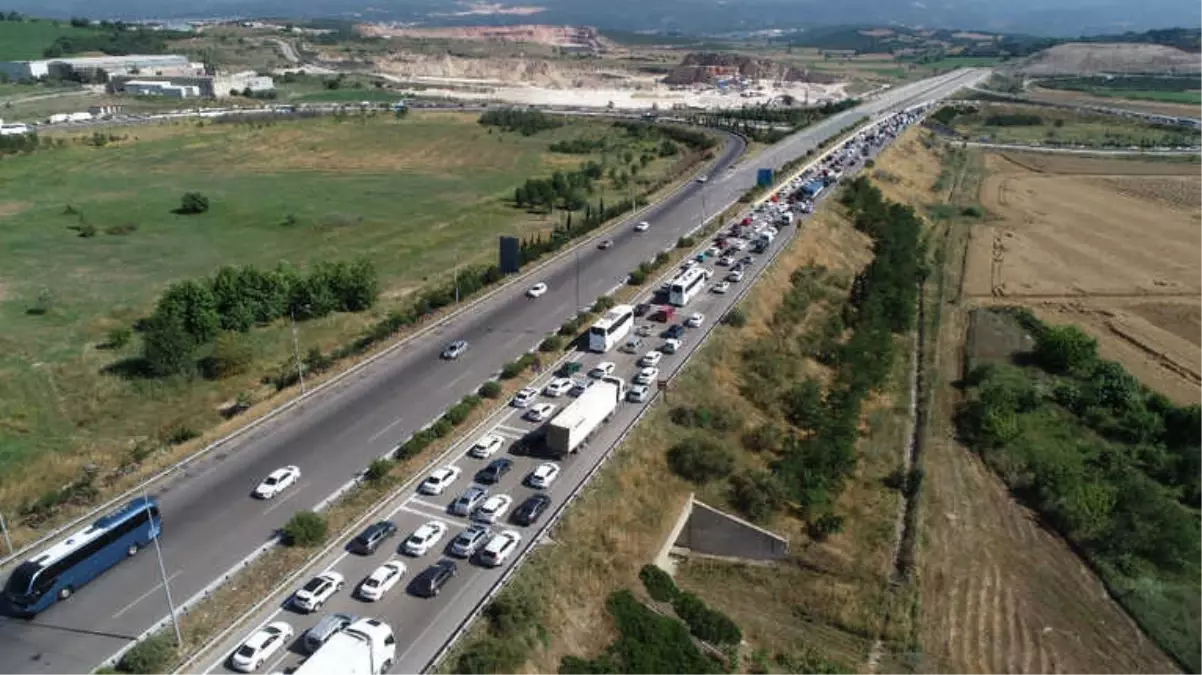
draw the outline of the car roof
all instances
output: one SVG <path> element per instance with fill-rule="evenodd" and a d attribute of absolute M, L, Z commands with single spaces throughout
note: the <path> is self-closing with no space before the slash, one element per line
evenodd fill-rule
<path fill-rule="evenodd" d="M 437 469 L 430 473 L 430 477 L 449 475 L 455 473 L 455 469 L 449 466 L 445 466 Z"/>
<path fill-rule="evenodd" d="M 427 536 L 437 530 L 441 528 L 441 524 L 433 521 L 422 524 L 422 525 L 417 528 L 413 535 L 423 535 Z"/>

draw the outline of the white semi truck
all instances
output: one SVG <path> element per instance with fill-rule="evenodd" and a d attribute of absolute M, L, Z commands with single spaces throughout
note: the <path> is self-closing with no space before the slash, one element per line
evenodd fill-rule
<path fill-rule="evenodd" d="M 547 449 L 553 454 L 561 458 L 577 451 L 582 444 L 616 411 L 624 396 L 624 381 L 615 377 L 605 377 L 588 388 L 584 393 L 549 422 L 545 430 L 545 441 Z"/>
<path fill-rule="evenodd" d="M 294 675 L 381 675 L 390 669 L 395 658 L 396 640 L 390 626 L 376 619 L 359 620 L 332 636 L 294 671 Z"/>

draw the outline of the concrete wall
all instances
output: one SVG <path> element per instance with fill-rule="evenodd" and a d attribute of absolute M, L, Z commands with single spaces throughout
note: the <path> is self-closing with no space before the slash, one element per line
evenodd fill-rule
<path fill-rule="evenodd" d="M 736 517 L 694 500 L 688 518 L 673 545 L 704 554 L 760 560 L 777 560 L 788 556 L 788 540 Z"/>

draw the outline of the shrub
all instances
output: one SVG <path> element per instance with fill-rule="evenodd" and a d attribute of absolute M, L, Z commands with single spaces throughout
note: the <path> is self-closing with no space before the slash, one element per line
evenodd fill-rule
<path fill-rule="evenodd" d="M 527 658 L 526 648 L 521 640 L 507 639 L 489 636 L 475 642 L 459 656 L 455 663 L 455 672 L 467 675 L 517 672 Z"/>
<path fill-rule="evenodd" d="M 809 536 L 817 541 L 823 541 L 832 534 L 836 534 L 842 532 L 843 528 L 843 517 L 833 514 L 827 513 L 818 517 L 807 525 L 807 532 Z"/>
<path fill-rule="evenodd" d="M 616 302 L 610 295 L 602 295 L 597 298 L 593 305 L 593 309 L 599 312 L 603 312 L 615 306 Z"/>
<path fill-rule="evenodd" d="M 712 410 L 705 407 L 690 407 L 680 406 L 671 410 L 669 414 L 671 421 L 679 426 L 712 429 L 719 431 L 730 431 L 738 428 L 741 423 L 740 417 L 729 408 L 719 408 Z"/>
<path fill-rule="evenodd" d="M 93 225 L 86 222 L 77 227 L 78 236 L 85 238 L 90 238 L 95 237 L 99 230 Z"/>
<path fill-rule="evenodd" d="M 396 464 L 389 459 L 377 458 L 371 462 L 364 474 L 364 478 L 368 481 L 379 481 L 388 475 Z"/>
<path fill-rule="evenodd" d="M 173 445 L 179 445 L 200 436 L 199 432 L 187 425 L 179 425 L 170 429 L 166 436 L 166 443 Z"/>
<path fill-rule="evenodd" d="M 728 474 L 734 469 L 735 459 L 732 450 L 718 440 L 708 437 L 696 437 L 679 442 L 670 449 L 668 456 L 669 466 L 681 477 L 699 484 L 703 484 Z"/>
<path fill-rule="evenodd" d="M 650 596 L 655 600 L 661 602 L 671 602 L 679 595 L 679 590 L 669 574 L 656 565 L 646 564 L 640 571 L 639 576 Z"/>
<path fill-rule="evenodd" d="M 209 201 L 207 197 L 200 193 L 196 192 L 187 192 L 182 197 L 177 213 L 188 215 L 205 213 L 209 208 Z"/>
<path fill-rule="evenodd" d="M 513 361 L 505 364 L 502 368 L 500 375 L 500 379 L 512 379 L 518 377 L 525 370 L 525 366 L 519 361 Z"/>
<path fill-rule="evenodd" d="M 788 421 L 799 428 L 813 430 L 819 427 L 825 415 L 823 400 L 822 388 L 819 382 L 813 378 L 808 377 L 801 382 L 796 384 L 782 396 L 782 402 Z"/>
<path fill-rule="evenodd" d="M 648 275 L 641 269 L 636 269 L 630 273 L 627 283 L 632 286 L 640 286 L 646 283 Z"/>
<path fill-rule="evenodd" d="M 563 338 L 557 335 L 552 335 L 545 338 L 539 345 L 539 351 L 542 352 L 547 353 L 559 351 L 563 346 Z"/>
<path fill-rule="evenodd" d="M 207 376 L 217 379 L 221 379 L 245 373 L 253 361 L 253 352 L 251 348 L 238 334 L 224 330 L 217 338 L 212 355 L 205 360 L 204 369 Z"/>
<path fill-rule="evenodd" d="M 326 539 L 328 526 L 325 518 L 321 515 L 311 511 L 301 511 L 294 514 L 292 518 L 285 524 L 282 531 L 284 543 L 289 546 L 311 547 L 321 543 Z"/>
<path fill-rule="evenodd" d="M 136 674 L 148 674 L 170 672 L 172 663 L 177 655 L 172 636 L 165 632 L 161 632 L 151 636 L 135 645 L 123 655 L 116 667 L 117 672 Z"/>
<path fill-rule="evenodd" d="M 696 245 L 695 239 L 692 237 L 683 236 L 677 239 L 676 247 L 680 249 L 686 249 L 692 247 Z"/>
<path fill-rule="evenodd" d="M 121 349 L 127 346 L 132 339 L 133 335 L 132 329 L 127 326 L 120 326 L 112 329 L 108 332 L 107 341 L 107 346 L 112 349 Z"/>
<path fill-rule="evenodd" d="M 734 328 L 740 328 L 745 326 L 747 322 L 747 318 L 744 312 L 739 308 L 735 307 L 730 309 L 722 318 L 721 323 Z"/>
<path fill-rule="evenodd" d="M 777 425 L 769 422 L 753 428 L 743 435 L 742 440 L 743 446 L 748 450 L 759 453 L 775 453 L 781 449 L 784 438 L 784 431 Z"/>
<path fill-rule="evenodd" d="M 478 392 L 481 397 L 492 399 L 498 398 L 502 392 L 502 387 L 500 383 L 494 380 L 490 380 L 481 385 Z"/>
<path fill-rule="evenodd" d="M 454 423 L 445 416 L 438 419 L 428 430 L 434 438 L 443 438 L 449 435 L 453 429 Z"/>
<path fill-rule="evenodd" d="M 673 603 L 673 607 L 678 615 L 689 627 L 691 633 L 702 640 L 714 644 L 738 644 L 742 638 L 741 630 L 729 617 L 709 607 L 694 594 L 687 592 L 680 592 Z"/>
<path fill-rule="evenodd" d="M 748 471 L 733 476 L 731 482 L 731 502 L 743 515 L 754 522 L 763 522 L 785 504 L 785 493 L 778 480 L 772 473 L 764 471 Z"/>

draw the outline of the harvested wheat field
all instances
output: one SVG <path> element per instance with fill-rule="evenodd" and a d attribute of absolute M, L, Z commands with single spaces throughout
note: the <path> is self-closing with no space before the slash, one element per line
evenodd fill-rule
<path fill-rule="evenodd" d="M 932 312 L 926 371 L 932 384 L 922 462 L 926 478 L 921 498 L 921 533 L 917 556 L 921 594 L 919 624 L 921 651 L 918 672 L 974 673 L 995 672 L 1178 672 L 1178 668 L 1134 623 L 1064 540 L 1039 522 L 1038 516 L 1017 502 L 1000 478 L 956 439 L 953 416 L 960 394 L 951 384 L 961 377 L 967 310 L 981 303 L 1019 300 L 992 295 L 992 244 L 997 233 L 1002 237 L 1001 279 L 1007 291 L 1079 296 L 1058 303 L 1089 302 L 1088 292 L 1139 287 L 1145 277 L 1166 279 L 1181 293 L 1197 292 L 1197 274 L 1171 273 L 1124 263 L 1123 243 L 1132 240 L 1112 215 L 1123 198 L 1097 187 L 1090 198 L 1063 198 L 1064 190 L 1090 189 L 1091 181 L 1126 180 L 1112 169 L 1085 159 L 1036 158 L 1036 169 L 1014 164 L 1001 157 L 958 151 L 941 158 L 913 132 L 899 144 L 898 160 L 884 168 L 894 177 L 890 196 L 918 204 L 957 213 L 975 202 L 979 185 L 993 191 L 985 198 L 995 220 L 931 218 L 932 253 L 946 261 L 928 285 L 928 312 Z M 1184 316 L 1177 306 L 1155 297 L 1141 306 L 1140 316 L 1172 333 L 1191 325 L 1166 318 Z M 1166 250 L 1166 260 L 1185 268 L 1198 247 L 1196 240 L 1187 252 Z M 1095 260 L 1104 255 L 1127 271 L 1106 275 Z M 1098 172 L 1098 178 L 1040 172 L 1067 165 L 1081 174 Z M 1180 222 L 1192 216 L 1166 208 L 1161 213 Z M 1004 182 L 1008 201 L 1000 206 L 996 197 Z M 1086 227 L 1069 216 L 1075 210 L 1093 226 Z M 1064 236 L 1040 223 L 1054 223 L 1056 230 L 1070 230 L 1075 236 Z M 1088 201 L 1105 198 L 1110 211 Z M 964 266 L 970 242 L 985 251 L 974 250 Z M 1188 241 L 1188 234 L 1168 227 L 1176 236 Z M 1044 197 L 1050 184 L 1062 192 Z M 1148 227 L 1167 227 L 1165 220 Z"/>
<path fill-rule="evenodd" d="M 981 201 L 995 218 L 972 232 L 963 289 L 971 303 L 1027 305 L 1046 322 L 1079 324 L 1099 340 L 1102 356 L 1121 362 L 1146 385 L 1184 403 L 1197 402 L 1202 381 L 1200 285 L 1202 234 L 1200 227 L 1202 188 L 1196 164 L 1081 158 L 1036 157 L 1019 154 L 989 154 L 985 160 L 986 177 L 981 186 Z"/>

